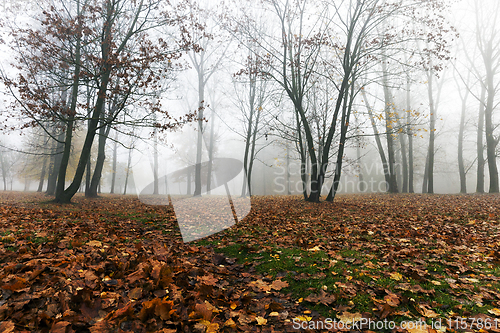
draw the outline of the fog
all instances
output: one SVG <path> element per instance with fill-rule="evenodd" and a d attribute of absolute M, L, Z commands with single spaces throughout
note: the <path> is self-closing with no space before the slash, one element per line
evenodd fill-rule
<path fill-rule="evenodd" d="M 51 14 L 61 21 L 49 20 L 40 13 L 48 8 L 48 2 L 2 1 L 2 15 L 0 143 L 0 190 L 47 192 L 64 202 L 73 195 L 57 197 L 72 187 L 92 197 L 92 177 L 100 193 L 147 195 L 191 196 L 196 195 L 301 195 L 314 202 L 317 183 L 322 196 L 351 193 L 466 193 L 487 192 L 498 193 L 500 48 L 499 1 L 461 0 L 446 6 L 447 1 L 377 1 L 297 1 L 298 5 L 278 0 L 264 1 L 260 8 L 253 2 L 233 2 L 227 8 L 215 3 L 176 7 L 141 9 L 124 0 L 109 37 L 112 41 L 108 57 L 92 38 L 103 35 L 104 6 L 93 22 L 85 9 L 93 1 L 55 0 Z M 109 84 L 105 87 L 102 108 L 97 111 L 109 58 Z M 69 149 L 66 173 L 60 169 L 66 145 Z M 94 132 L 89 155 L 85 155 L 90 133 Z M 77 13 L 88 20 L 79 24 Z M 167 25 L 164 11 L 172 14 Z M 139 24 L 130 20 L 137 13 Z"/>

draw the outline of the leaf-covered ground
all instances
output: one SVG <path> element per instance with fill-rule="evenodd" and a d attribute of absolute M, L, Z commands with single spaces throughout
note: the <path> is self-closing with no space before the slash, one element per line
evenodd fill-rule
<path fill-rule="evenodd" d="M 214 332 L 255 331 L 272 332 L 299 331 L 299 327 L 321 330 L 327 317 L 348 324 L 358 323 L 351 332 L 500 332 L 500 196 L 482 195 L 375 195 L 339 196 L 334 203 L 311 204 L 298 197 L 253 197 L 251 214 L 233 228 L 196 242 L 183 244 L 172 210 L 166 206 L 145 206 L 132 196 L 107 196 L 93 200 L 76 197 L 74 204 L 63 206 L 51 203 L 43 195 L 2 192 L 0 199 L 0 332 Z M 392 322 L 397 326 L 393 330 L 359 325 L 369 320 L 373 323 Z M 419 321 L 426 321 L 429 326 L 404 326 Z"/>

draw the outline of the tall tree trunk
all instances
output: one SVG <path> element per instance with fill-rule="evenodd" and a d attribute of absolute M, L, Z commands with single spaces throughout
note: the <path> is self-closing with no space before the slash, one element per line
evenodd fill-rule
<path fill-rule="evenodd" d="M 491 39 L 488 43 L 488 48 L 484 56 L 486 71 L 487 101 L 484 113 L 485 123 L 486 146 L 489 177 L 489 193 L 499 193 L 499 178 L 496 157 L 496 149 L 498 144 L 498 140 L 494 136 L 495 125 L 493 123 L 493 114 L 495 106 L 495 94 L 497 90 L 494 80 L 494 73 L 492 60 L 493 56 L 492 42 Z"/>
<path fill-rule="evenodd" d="M 71 96 L 70 95 L 71 101 L 67 114 L 66 133 L 64 144 L 64 149 L 59 170 L 56 188 L 56 200 L 62 197 L 65 188 L 66 176 L 71 150 L 73 132 L 74 122 L 75 120 L 78 95 L 80 84 L 81 60 L 81 36 L 79 33 L 76 38 L 75 51 L 75 58 Z M 80 2 L 77 0 L 77 12 L 80 16 Z M 63 94 L 62 101 L 66 102 L 65 94 Z M 82 26 L 82 22 L 78 21 L 79 26 Z M 75 191 L 76 192 L 80 184 L 79 183 Z"/>
<path fill-rule="evenodd" d="M 408 193 L 414 193 L 414 168 L 413 145 L 413 137 L 411 113 L 412 113 L 411 108 L 411 98 L 410 91 L 411 85 L 410 78 L 408 75 L 407 80 L 407 84 L 406 93 L 407 91 L 406 100 L 406 115 L 407 113 L 406 122 L 406 126 L 407 126 L 406 130 L 408 139 Z"/>
<path fill-rule="evenodd" d="M 252 188 L 251 184 L 252 174 L 253 167 L 256 156 L 256 151 L 255 153 L 256 146 L 257 134 L 260 118 L 260 110 L 259 108 L 259 112 L 257 112 L 254 129 L 253 131 L 252 140 L 251 146 L 250 159 L 248 167 L 247 181 L 248 185 L 248 195 L 252 195 Z M 261 101 L 260 105 L 261 103 L 262 105 L 262 99 Z"/>
<path fill-rule="evenodd" d="M 101 181 L 102 172 L 105 160 L 106 159 L 105 150 L 107 138 L 109 134 L 110 129 L 110 125 L 106 125 L 104 118 L 103 111 L 101 111 L 102 116 L 101 117 L 99 132 L 98 143 L 98 153 L 94 170 L 92 177 L 90 186 L 89 191 L 85 193 L 85 196 L 91 198 L 95 198 L 98 196 L 99 188 Z"/>
<path fill-rule="evenodd" d="M 215 146 L 214 138 L 214 134 L 215 130 L 214 127 L 215 113 L 213 109 L 212 108 L 210 123 L 211 123 L 210 128 L 210 137 L 208 153 L 209 162 L 208 160 L 207 181 L 207 193 L 210 194 L 211 192 L 211 188 L 212 172 L 213 164 L 214 144 Z"/>
<path fill-rule="evenodd" d="M 24 190 L 22 191 L 26 192 L 29 191 L 30 184 L 31 182 L 27 175 L 25 175 L 24 180 Z"/>
<path fill-rule="evenodd" d="M 46 175 L 46 169 L 48 161 L 48 157 L 46 155 L 42 160 L 42 168 L 39 183 L 38 187 L 37 192 L 42 192 L 43 190 L 44 182 Z"/>
<path fill-rule="evenodd" d="M 247 181 L 243 183 L 242 189 L 241 196 L 244 197 L 250 192 L 250 177 L 249 173 L 250 153 L 251 142 L 252 136 L 253 126 L 253 121 L 255 110 L 256 83 L 256 78 L 251 74 L 250 78 L 249 91 L 249 114 L 247 127 L 246 132 L 245 144 L 244 155 L 243 163 L 244 171 L 247 177 Z"/>
<path fill-rule="evenodd" d="M 348 90 L 349 97 L 344 99 L 343 100 L 343 104 L 341 120 L 340 128 L 341 130 L 340 137 L 339 146 L 337 154 L 336 166 L 334 176 L 333 183 L 327 196 L 326 201 L 332 202 L 335 198 L 338 191 L 342 170 L 344 151 L 346 144 L 347 133 L 349 125 L 350 120 L 350 116 L 355 96 L 355 88 L 354 84 L 351 84 L 350 88 L 350 94 Z"/>
<path fill-rule="evenodd" d="M 391 92 L 389 86 L 388 74 L 385 62 L 382 60 L 383 79 L 383 86 L 385 106 L 384 111 L 385 115 L 386 133 L 387 148 L 388 166 L 389 177 L 388 190 L 389 193 L 398 193 L 398 189 L 395 166 L 395 154 L 394 145 L 393 128 L 395 124 L 393 120 L 393 101 Z"/>
<path fill-rule="evenodd" d="M 109 81 L 112 66 L 105 61 L 105 67 L 102 74 L 96 103 L 82 149 L 79 161 L 73 181 L 69 187 L 62 193 L 56 194 L 56 202 L 69 203 L 80 186 L 90 154 L 93 141 L 97 131 L 101 112 L 106 98 L 106 93 Z"/>
<path fill-rule="evenodd" d="M 422 193 L 428 193 L 428 187 L 429 181 L 428 183 L 429 167 L 429 151 L 427 151 L 425 165 L 422 188 Z"/>
<path fill-rule="evenodd" d="M 159 192 L 159 171 L 158 150 L 158 142 L 157 131 L 155 127 L 154 133 L 153 152 L 153 179 L 154 177 L 153 184 L 153 194 L 158 196 Z"/>
<path fill-rule="evenodd" d="M 60 196 L 63 192 L 65 187 L 66 175 L 68 165 L 71 152 L 72 144 L 73 129 L 75 117 L 75 111 L 71 110 L 76 110 L 76 100 L 78 92 L 76 86 L 76 90 L 73 91 L 73 95 L 72 100 L 75 99 L 74 105 L 75 109 L 73 109 L 73 101 L 71 109 L 68 112 L 68 117 L 66 123 L 65 135 L 64 146 L 60 163 L 59 170 L 57 178 L 56 193 L 56 197 Z"/>
<path fill-rule="evenodd" d="M 484 139 L 485 107 L 486 92 L 486 88 L 483 84 L 481 93 L 479 111 L 478 119 L 477 142 L 477 174 L 476 193 L 484 193 L 484 169 L 485 163 L 483 137 Z"/>
<path fill-rule="evenodd" d="M 286 171 L 285 169 L 286 175 L 286 194 L 289 195 L 291 194 L 290 187 L 290 164 L 289 149 L 289 145 L 287 140 L 286 149 Z"/>
<path fill-rule="evenodd" d="M 379 133 L 378 129 L 376 125 L 375 120 L 372 109 L 368 102 L 366 93 L 362 88 L 362 96 L 369 115 L 370 120 L 374 134 L 378 152 L 382 163 L 387 190 L 389 189 L 390 178 L 389 173 L 388 164 Z"/>
<path fill-rule="evenodd" d="M 61 163 L 62 155 L 64 148 L 64 132 L 61 131 L 56 139 L 59 141 L 54 141 L 53 146 L 51 151 L 49 177 L 48 175 L 46 194 L 50 195 L 54 195 L 56 190 L 57 180 Z"/>
<path fill-rule="evenodd" d="M 358 175 L 358 188 L 359 192 L 366 192 L 366 185 L 364 180 L 363 171 L 363 166 L 361 162 L 361 148 L 359 144 L 360 143 L 358 143 L 356 151 L 357 157 L 359 174 Z"/>
<path fill-rule="evenodd" d="M 0 151 L 0 159 L 1 167 L 3 182 L 3 188 L 5 192 L 7 189 L 7 167 L 4 156 L 4 152 L 2 151 Z"/>
<path fill-rule="evenodd" d="M 110 193 L 113 194 L 115 191 L 115 187 L 117 168 L 117 158 L 118 138 L 118 131 L 116 131 L 115 134 L 113 149 L 113 153 L 112 170 L 112 176 Z"/>
<path fill-rule="evenodd" d="M 198 68 L 197 66 L 198 74 L 198 121 L 197 146 L 196 153 L 195 176 L 195 183 L 194 196 L 201 196 L 202 183 L 201 170 L 202 151 L 203 141 L 204 128 L 203 124 L 204 120 L 205 97 L 205 85 L 204 68 L 204 64 L 203 60 L 201 60 Z M 203 59 L 203 54 L 201 56 Z"/>
<path fill-rule="evenodd" d="M 126 195 L 127 193 L 127 189 L 129 176 L 130 172 L 132 157 L 132 148 L 129 149 L 129 150 L 127 163 L 125 179 L 124 190 L 123 195 Z"/>
<path fill-rule="evenodd" d="M 308 199 L 308 179 L 309 171 L 308 164 L 309 160 L 307 157 L 307 144 L 302 142 L 302 135 L 299 115 L 295 112 L 296 129 L 297 133 L 297 147 L 300 155 L 301 163 L 300 171 L 302 186 L 302 193 L 305 201 Z"/>
<path fill-rule="evenodd" d="M 408 193 L 409 181 L 408 173 L 409 171 L 407 152 L 406 137 L 404 133 L 399 131 L 398 136 L 400 140 L 401 151 L 402 165 L 402 188 L 401 192 L 404 193 Z M 398 126 L 401 130 L 402 129 L 407 126 L 402 127 L 404 126 L 400 123 L 399 117 L 397 121 L 398 122 Z"/>
<path fill-rule="evenodd" d="M 463 97 L 461 94 L 462 104 L 461 109 L 461 113 L 458 137 L 458 162 L 460 181 L 460 193 L 467 193 L 466 177 L 466 173 L 463 155 L 463 145 L 465 129 L 465 122 L 467 107 L 467 102 L 469 91 L 467 88 Z M 466 80 L 469 81 L 469 78 Z M 470 78 L 470 71 L 469 76 Z"/>
<path fill-rule="evenodd" d="M 429 101 L 430 121 L 428 154 L 427 173 L 427 178 L 426 193 L 434 193 L 434 166 L 435 144 L 435 138 L 436 108 L 434 103 L 433 88 L 433 76 L 434 72 L 431 68 L 427 73 L 428 83 L 428 95 Z"/>

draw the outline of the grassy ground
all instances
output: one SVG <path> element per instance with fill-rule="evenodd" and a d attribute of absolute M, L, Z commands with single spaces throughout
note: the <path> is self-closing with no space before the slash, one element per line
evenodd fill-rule
<path fill-rule="evenodd" d="M 145 206 L 132 196 L 106 196 L 92 201 L 77 196 L 74 204 L 64 206 L 52 204 L 42 194 L 0 193 L 0 275 L 2 295 L 0 299 L 0 330 L 110 332 L 118 330 L 139 332 L 144 331 L 294 331 L 300 327 L 317 328 L 328 317 L 345 323 L 387 320 L 397 325 L 400 332 L 478 331 L 500 332 L 500 195 L 340 195 L 334 203 L 313 204 L 302 201 L 300 197 L 253 197 L 251 214 L 238 224 L 222 232 L 188 244 L 182 242 L 173 211 L 167 206 Z M 402 329 L 406 322 L 419 320 L 431 325 L 440 321 L 448 328 L 426 327 Z M 364 325 L 359 331 L 391 332 Z"/>

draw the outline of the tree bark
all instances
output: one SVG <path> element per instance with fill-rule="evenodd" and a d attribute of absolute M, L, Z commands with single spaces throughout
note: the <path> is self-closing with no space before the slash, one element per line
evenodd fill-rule
<path fill-rule="evenodd" d="M 89 198 L 94 198 L 98 197 L 99 188 L 101 181 L 102 172 L 106 157 L 105 152 L 106 142 L 109 134 L 110 128 L 110 124 L 106 125 L 104 119 L 103 111 L 101 111 L 101 118 L 99 131 L 98 144 L 98 152 L 95 166 L 90 185 L 89 190 L 85 192 L 85 196 Z"/>
<path fill-rule="evenodd" d="M 499 193 L 499 178 L 496 160 L 496 149 L 498 142 L 494 135 L 494 131 L 495 127 L 493 123 L 493 115 L 495 99 L 495 95 L 497 87 L 495 86 L 494 77 L 494 73 L 492 60 L 493 56 L 492 41 L 490 40 L 486 51 L 483 56 L 486 69 L 486 76 L 487 98 L 484 114 L 485 125 L 486 147 L 489 176 L 489 193 Z"/>
<path fill-rule="evenodd" d="M 3 151 L 0 151 L 0 159 L 1 167 L 3 182 L 3 188 L 5 192 L 7 189 L 7 172 L 8 172 Z"/>
<path fill-rule="evenodd" d="M 156 128 L 154 132 L 153 153 L 153 179 L 154 177 L 153 184 L 153 194 L 158 196 L 159 192 L 159 172 L 158 151 L 158 141 L 157 132 Z"/>
<path fill-rule="evenodd" d="M 406 98 L 406 115 L 407 113 L 406 122 L 406 128 L 408 140 L 408 193 L 414 193 L 414 167 L 413 144 L 413 132 L 411 126 L 411 100 L 410 89 L 411 85 L 409 75 L 407 79 Z"/>
<path fill-rule="evenodd" d="M 42 160 L 42 168 L 39 183 L 38 187 L 37 192 L 42 192 L 46 175 L 46 169 L 48 161 L 48 157 L 46 155 Z"/>
<path fill-rule="evenodd" d="M 57 182 L 57 177 L 59 173 L 59 169 L 61 164 L 62 155 L 64 148 L 64 132 L 60 132 L 57 138 L 59 141 L 54 141 L 51 154 L 50 160 L 49 177 L 48 175 L 46 194 L 50 195 L 54 195 L 55 193 Z"/>
<path fill-rule="evenodd" d="M 214 138 L 214 134 L 215 130 L 214 127 L 215 113 L 213 109 L 212 108 L 210 123 L 211 123 L 210 128 L 210 137 L 208 153 L 209 162 L 208 160 L 207 181 L 207 193 L 209 194 L 211 193 L 211 189 L 212 171 L 213 165 L 214 145 L 215 145 Z"/>
<path fill-rule="evenodd" d="M 393 114 L 393 101 L 388 81 L 388 74 L 385 62 L 382 60 L 383 80 L 383 86 L 385 106 L 384 111 L 385 115 L 386 133 L 387 148 L 388 166 L 389 177 L 388 178 L 388 193 L 398 193 L 398 187 L 395 169 L 395 154 L 394 145 L 393 128 L 395 124 L 392 114 Z"/>
<path fill-rule="evenodd" d="M 424 186 L 426 190 L 425 193 L 434 193 L 434 166 L 435 144 L 435 138 L 436 108 L 434 103 L 433 88 L 433 70 L 431 69 L 427 71 L 428 85 L 428 89 L 429 107 L 430 115 L 429 142 L 428 151 L 427 174 L 427 184 Z"/>
<path fill-rule="evenodd" d="M 397 124 L 398 122 L 398 127 L 400 130 L 398 134 L 400 141 L 402 164 L 402 187 L 401 192 L 404 193 L 408 193 L 409 178 L 408 175 L 409 170 L 407 154 L 407 150 L 406 139 L 405 135 L 402 131 L 402 129 L 406 127 L 401 124 L 399 119 L 398 117 Z"/>
<path fill-rule="evenodd" d="M 478 125 L 476 146 L 477 148 L 477 174 L 476 193 L 484 193 L 484 168 L 485 164 L 484 151 L 484 146 L 483 142 L 484 138 L 485 106 L 484 102 L 486 98 L 486 88 L 483 84 L 480 101 L 478 119 Z"/>
<path fill-rule="evenodd" d="M 349 129 L 350 116 L 355 97 L 355 85 L 351 83 L 349 98 L 343 99 L 343 104 L 341 120 L 341 132 L 338 151 L 337 154 L 336 166 L 334 176 L 333 183 L 327 196 L 326 201 L 331 202 L 334 200 L 339 188 L 340 181 L 342 170 L 343 158 L 347 135 L 348 127 Z M 348 90 L 344 92 L 349 93 Z"/>
<path fill-rule="evenodd" d="M 465 122 L 467 107 L 467 101 L 469 93 L 469 90 L 467 89 L 464 96 L 461 95 L 462 103 L 461 109 L 461 113 L 458 137 L 458 162 L 460 182 L 460 193 L 467 193 L 466 173 L 463 155 L 463 145 L 465 129 Z"/>
<path fill-rule="evenodd" d="M 115 191 L 115 187 L 117 168 L 117 158 L 118 138 L 118 133 L 116 130 L 113 147 L 113 152 L 112 171 L 112 176 L 110 193 L 113 194 Z"/>
<path fill-rule="evenodd" d="M 127 164 L 126 173 L 125 177 L 124 190 L 123 195 L 126 195 L 127 193 L 128 180 L 129 178 L 131 165 L 132 155 L 132 148 L 129 149 Z"/>

